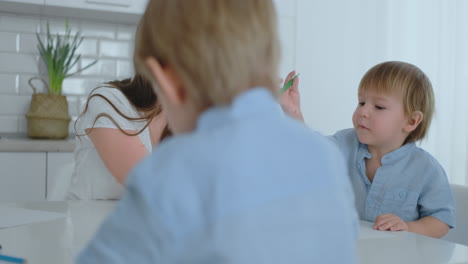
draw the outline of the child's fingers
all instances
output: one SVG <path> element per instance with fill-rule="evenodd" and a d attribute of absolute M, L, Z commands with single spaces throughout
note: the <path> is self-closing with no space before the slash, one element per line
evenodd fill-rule
<path fill-rule="evenodd" d="M 405 222 L 399 217 L 395 215 L 391 214 L 382 214 L 376 218 L 374 226 L 374 229 L 382 231 L 387 231 L 385 230 L 394 231 L 398 231 L 407 230 L 407 226 Z"/>
<path fill-rule="evenodd" d="M 385 223 L 395 215 L 389 214 L 383 214 L 379 216 L 375 219 L 374 223 L 374 227 L 376 227 L 381 225 Z"/>
<path fill-rule="evenodd" d="M 385 214 L 378 217 L 377 218 L 374 225 L 374 228 L 378 230 L 387 230 L 394 225 L 402 221 L 401 220 L 399 217 L 392 214 Z"/>
<path fill-rule="evenodd" d="M 394 224 L 391 222 L 386 222 L 380 225 L 378 225 L 376 229 L 382 231 L 390 230 L 388 229 Z"/>
<path fill-rule="evenodd" d="M 390 228 L 390 231 L 401 231 L 405 230 L 405 226 L 404 223 L 400 222 L 394 225 Z"/>
<path fill-rule="evenodd" d="M 290 72 L 287 76 L 284 82 L 284 85 L 286 85 L 292 78 L 295 74 L 297 72 L 294 70 Z"/>
<path fill-rule="evenodd" d="M 299 81 L 299 77 L 296 77 L 293 81 L 293 83 L 291 87 L 291 90 L 297 92 L 298 92 Z"/>
<path fill-rule="evenodd" d="M 392 227 L 398 227 L 401 222 L 402 221 L 398 218 L 391 218 L 393 219 L 389 219 L 387 223 L 385 224 L 383 228 L 386 230 L 391 230 Z"/>

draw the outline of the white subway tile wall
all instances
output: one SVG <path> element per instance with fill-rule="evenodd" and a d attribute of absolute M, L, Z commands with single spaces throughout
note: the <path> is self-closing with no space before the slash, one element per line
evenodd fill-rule
<path fill-rule="evenodd" d="M 102 40 L 100 43 L 100 55 L 103 57 L 125 58 L 129 58 L 131 55 L 131 49 L 132 45 L 130 45 L 129 41 L 118 41 L 106 40 Z"/>
<path fill-rule="evenodd" d="M 135 32 L 135 28 L 134 27 L 126 26 L 118 26 L 117 33 L 117 39 L 120 40 L 129 40 L 134 39 Z"/>
<path fill-rule="evenodd" d="M 17 92 L 18 85 L 17 84 L 18 75 L 12 74 L 0 74 L 0 86 L 1 84 L 0 92 L 0 96 L 3 94 L 16 94 Z"/>
<path fill-rule="evenodd" d="M 123 78 L 129 74 L 127 73 L 132 73 L 129 75 L 133 75 L 134 71 L 132 62 L 128 60 L 118 60 L 117 63 L 117 75 L 119 78 Z"/>
<path fill-rule="evenodd" d="M 78 48 L 76 52 L 79 54 L 81 54 L 83 56 L 93 56 L 93 57 L 97 56 L 98 52 L 97 51 L 97 46 L 98 40 L 96 39 L 84 39 L 81 44 Z"/>
<path fill-rule="evenodd" d="M 38 31 L 44 38 L 48 23 L 52 34 L 64 34 L 66 21 L 54 18 L 23 16 L 4 13 L 0 13 L 0 133 L 27 133 L 27 124 L 25 115 L 28 110 L 33 91 L 28 82 L 29 78 L 37 76 L 47 79 L 45 68 L 39 58 L 36 35 Z M 134 73 L 132 59 L 134 34 L 137 26 L 107 23 L 94 23 L 70 19 L 69 24 L 73 32 L 81 31 L 85 38 L 77 51 L 83 57 L 72 70 L 73 72 L 95 60 L 99 60 L 95 65 L 82 72 L 65 79 L 63 86 L 63 94 L 67 96 L 70 114 L 72 118 L 70 125 L 70 133 L 75 134 L 73 123 L 81 112 L 90 91 L 104 82 L 119 79 L 131 77 Z M 32 82 L 39 92 L 45 92 L 46 88 L 40 81 L 36 80 Z"/>
<path fill-rule="evenodd" d="M 82 72 L 82 75 L 91 76 L 115 76 L 116 74 L 116 64 L 117 64 L 115 60 L 107 59 L 99 59 L 95 65 L 87 69 Z M 84 67 L 90 64 L 96 60 L 92 59 L 81 59 L 82 67 Z"/>
<path fill-rule="evenodd" d="M 17 132 L 18 122 L 18 118 L 15 116 L 0 116 L 0 124 L 2 124 L 0 127 L 0 133 L 15 133 Z"/>
<path fill-rule="evenodd" d="M 33 88 L 28 84 L 29 80 L 33 77 L 42 77 L 44 80 L 46 77 L 38 75 L 26 74 L 20 74 L 19 77 L 18 89 L 18 93 L 21 95 L 29 95 L 33 94 Z M 32 80 L 32 85 L 36 88 L 36 92 L 41 93 L 43 93 L 47 91 L 46 87 L 44 83 L 37 79 L 36 80 Z"/>
<path fill-rule="evenodd" d="M 19 52 L 22 53 L 30 53 L 37 54 L 37 44 L 38 46 L 37 36 L 33 33 L 20 33 L 18 37 L 19 38 L 16 44 L 19 46 Z"/>
<path fill-rule="evenodd" d="M 0 96 L 0 110 L 1 116 L 15 116 L 19 113 L 26 113 L 28 110 L 29 105 L 30 101 L 30 96 L 11 94 L 13 95 L 4 95 Z"/>
<path fill-rule="evenodd" d="M 0 31 L 3 32 L 12 32 L 16 33 L 21 32 L 26 32 L 35 33 L 40 27 L 40 19 L 32 17 L 15 16 L 7 14 L 3 15 L 4 14 L 0 14 Z"/>
<path fill-rule="evenodd" d="M 17 48 L 17 35 L 16 33 L 8 32 L 0 32 L 0 52 L 16 52 Z"/>

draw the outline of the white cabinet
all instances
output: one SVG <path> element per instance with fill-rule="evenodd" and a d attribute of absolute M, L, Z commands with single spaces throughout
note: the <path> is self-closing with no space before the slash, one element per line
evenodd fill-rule
<path fill-rule="evenodd" d="M 0 201 L 40 201 L 45 199 L 46 193 L 46 152 L 38 153 L 12 152 L 2 152 L 0 155 Z"/>
<path fill-rule="evenodd" d="M 70 184 L 74 167 L 74 154 L 71 152 L 47 152 L 47 179 L 46 200 L 63 200 Z"/>
<path fill-rule="evenodd" d="M 0 0 L 0 3 L 7 3 L 18 4 L 22 4 L 26 3 L 27 4 L 44 5 L 45 0 Z"/>
<path fill-rule="evenodd" d="M 0 12 L 7 12 L 30 15 L 47 16 L 76 19 L 81 20 L 90 20 L 116 23 L 137 24 L 146 7 L 148 0 L 0 0 Z"/>
<path fill-rule="evenodd" d="M 148 0 L 66 0 L 68 1 L 60 0 L 45 0 L 45 4 L 47 8 L 54 7 L 60 7 L 76 9 L 89 10 L 98 10 L 108 12 L 116 12 L 138 14 L 142 14 L 144 10 L 145 5 Z"/>
<path fill-rule="evenodd" d="M 3 12 L 26 14 L 40 15 L 42 14 L 42 10 L 44 6 L 45 0 L 0 0 L 0 11 Z"/>
<path fill-rule="evenodd" d="M 43 14 L 53 16 L 68 17 L 72 18 L 119 23 L 137 24 L 146 7 L 148 0 L 66 0 L 68 1 L 60 0 L 45 0 Z"/>
<path fill-rule="evenodd" d="M 55 200 L 63 200 L 70 184 L 74 166 L 74 156 L 72 152 L 0 152 L 0 202 L 9 201 L 34 201 Z"/>

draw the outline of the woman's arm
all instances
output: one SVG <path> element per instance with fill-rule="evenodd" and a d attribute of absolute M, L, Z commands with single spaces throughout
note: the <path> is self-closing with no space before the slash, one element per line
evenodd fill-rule
<path fill-rule="evenodd" d="M 138 136 L 128 136 L 118 129 L 110 128 L 94 128 L 92 129 L 86 129 L 86 132 L 93 143 L 99 155 L 107 168 L 119 183 L 123 184 L 126 178 L 133 167 L 149 153 Z M 125 130 L 126 133 L 133 134 L 137 132 L 130 130 Z"/>

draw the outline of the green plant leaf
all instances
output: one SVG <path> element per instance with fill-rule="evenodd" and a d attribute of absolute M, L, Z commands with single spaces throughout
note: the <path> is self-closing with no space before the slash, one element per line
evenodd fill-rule
<path fill-rule="evenodd" d="M 51 34 L 49 22 L 47 24 L 46 37 L 46 41 L 42 40 L 40 35 L 37 31 L 36 35 L 38 42 L 37 47 L 41 58 L 44 62 L 47 68 L 49 79 L 49 92 L 53 94 L 62 94 L 62 86 L 64 79 L 87 69 L 97 63 L 97 59 L 85 66 L 78 69 L 74 72 L 70 73 L 71 70 L 81 58 L 81 54 L 77 54 L 77 50 L 84 38 L 79 30 L 74 34 L 71 33 L 71 29 L 67 18 L 65 25 L 65 33 L 62 37 L 59 33 Z"/>

